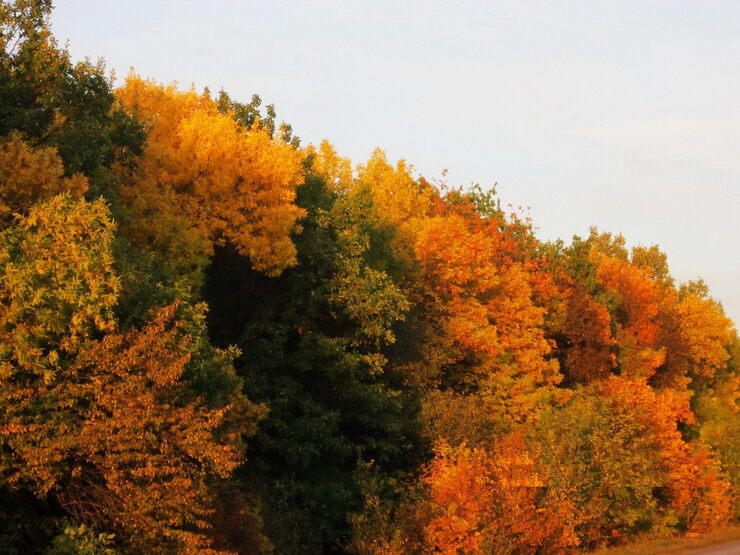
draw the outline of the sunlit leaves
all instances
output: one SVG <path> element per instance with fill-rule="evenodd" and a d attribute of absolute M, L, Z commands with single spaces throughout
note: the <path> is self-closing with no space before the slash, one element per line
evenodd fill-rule
<path fill-rule="evenodd" d="M 73 518 L 115 532 L 120 542 L 141 546 L 206 547 L 209 480 L 227 476 L 240 461 L 238 434 L 219 433 L 228 406 L 207 410 L 182 379 L 193 352 L 192 337 L 175 317 L 175 304 L 157 313 L 144 328 L 119 334 L 114 312 L 120 285 L 114 269 L 112 242 L 115 228 L 104 201 L 89 203 L 60 195 L 36 207 L 0 235 L 0 351 L 3 357 L 0 366 L 0 430 L 2 437 L 1 475 L 5 486 L 56 499 Z"/>
<path fill-rule="evenodd" d="M 303 212 L 293 204 L 296 186 L 301 182 L 301 154 L 289 145 L 273 139 L 266 130 L 256 125 L 247 131 L 229 114 L 223 114 L 208 95 L 180 91 L 130 76 L 123 87 L 117 91 L 117 98 L 130 114 L 144 122 L 148 129 L 147 143 L 138 170 L 125 176 L 126 185 L 121 192 L 121 198 L 133 213 L 132 236 L 139 245 L 153 249 L 184 268 L 197 262 L 198 257 L 212 254 L 214 245 L 229 241 L 244 255 L 249 257 L 254 267 L 274 275 L 295 262 L 295 249 L 289 236 Z"/>
<path fill-rule="evenodd" d="M 443 442 L 436 445 L 434 458 L 424 470 L 420 488 L 397 513 L 402 516 L 399 532 L 382 537 L 368 551 L 372 553 L 533 553 L 541 549 L 555 551 L 575 547 L 579 542 L 573 530 L 573 503 L 556 491 L 546 490 L 547 471 L 538 463 L 538 456 L 525 445 L 521 435 L 483 447 L 450 446 Z"/>
<path fill-rule="evenodd" d="M 113 311 L 119 289 L 119 281 L 113 270 L 111 247 L 115 227 L 104 202 L 87 203 L 59 196 L 35 208 L 0 236 L 0 281 L 2 285 L 0 297 L 0 332 L 4 346 L 3 375 L 9 377 L 19 372 L 24 376 L 35 375 L 38 379 L 49 380 L 62 357 L 75 353 L 86 338 L 115 329 Z"/>
<path fill-rule="evenodd" d="M 65 193 L 78 198 L 87 190 L 87 180 L 79 173 L 70 178 L 64 178 L 64 165 L 53 147 L 43 147 L 33 148 L 16 134 L 4 140 L 0 140 L 0 219 L 7 221 L 13 213 L 26 213 L 33 203 L 44 200 L 61 193 Z"/>
<path fill-rule="evenodd" d="M 586 238 L 542 244 L 522 209 L 503 209 L 494 190 L 450 188 L 442 181 L 426 181 L 404 160 L 391 164 L 381 149 L 356 168 L 328 142 L 302 150 L 289 125 L 277 125 L 274 107 L 253 96 L 249 104 L 131 77 L 114 95 L 102 63 L 73 63 L 50 35 L 47 0 L 0 1 L 0 491 L 1 503 L 0 550 L 12 552 L 207 552 L 214 548 L 245 552 L 311 553 L 350 550 L 362 553 L 534 553 L 620 543 L 642 536 L 701 531 L 738 515 L 739 349 L 732 323 L 701 281 L 676 286 L 658 246 L 628 248 L 624 237 L 592 230 Z M 255 432 L 248 461 L 235 477 L 244 439 Z"/>

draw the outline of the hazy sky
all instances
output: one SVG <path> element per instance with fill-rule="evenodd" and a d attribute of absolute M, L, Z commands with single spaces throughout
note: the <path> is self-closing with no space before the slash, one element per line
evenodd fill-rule
<path fill-rule="evenodd" d="M 345 155 L 360 163 L 379 145 L 394 159 L 404 157 L 427 177 L 437 177 L 447 168 L 450 185 L 497 183 L 502 203 L 529 206 L 542 239 L 588 234 L 589 225 L 624 234 L 630 245 L 658 243 L 668 255 L 673 275 L 680 280 L 703 278 L 734 320 L 740 322 L 740 107 L 740 4 L 737 0 L 503 1 L 313 1 L 58 0 L 52 26 L 59 41 L 68 41 L 74 59 L 103 57 L 120 78 L 132 67 L 143 76 L 216 90 L 224 87 L 235 99 L 248 100 L 254 91 L 277 106 L 278 117 L 292 124 L 305 144 L 327 138 Z"/>

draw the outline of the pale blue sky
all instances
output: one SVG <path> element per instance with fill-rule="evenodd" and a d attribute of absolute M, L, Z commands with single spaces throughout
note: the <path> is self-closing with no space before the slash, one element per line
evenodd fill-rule
<path fill-rule="evenodd" d="M 450 184 L 497 183 L 502 202 L 529 206 L 542 239 L 588 234 L 589 225 L 624 234 L 630 244 L 659 244 L 667 253 L 674 276 L 681 280 L 703 277 L 734 320 L 740 323 L 740 217 L 740 1 L 608 0 L 407 2 L 182 0 L 142 1 L 59 0 L 52 23 L 59 41 L 69 40 L 74 59 L 103 57 L 121 78 L 132 65 L 142 76 L 229 91 L 233 98 L 248 100 L 254 91 L 277 106 L 279 117 L 291 123 L 305 143 L 327 138 L 355 162 L 363 161 L 379 145 L 393 158 L 404 157 L 426 177 L 437 177 L 446 167 Z"/>

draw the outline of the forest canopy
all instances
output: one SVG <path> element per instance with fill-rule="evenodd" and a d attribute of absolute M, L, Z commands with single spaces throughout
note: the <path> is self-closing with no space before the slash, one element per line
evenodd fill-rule
<path fill-rule="evenodd" d="M 740 517 L 740 343 L 733 323 L 702 281 L 676 283 L 658 246 L 627 247 L 623 236 L 593 229 L 569 242 L 539 240 L 527 215 L 504 209 L 494 190 L 455 187 L 416 175 L 413 166 L 377 150 L 364 163 L 354 164 L 327 141 L 306 147 L 257 95 L 243 104 L 225 93 L 179 89 L 132 73 L 117 87 L 101 63 L 75 62 L 50 32 L 51 0 L 1 0 L 0 5 L 0 550 L 4 553 L 353 553 L 362 554 L 563 552 L 706 530 Z"/>

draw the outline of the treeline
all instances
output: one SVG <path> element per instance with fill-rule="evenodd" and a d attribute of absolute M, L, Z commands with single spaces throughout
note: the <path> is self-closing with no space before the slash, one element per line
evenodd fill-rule
<path fill-rule="evenodd" d="M 740 516 L 739 344 L 733 325 L 701 281 L 676 284 L 658 247 L 626 248 L 623 237 L 595 231 L 570 243 L 538 241 L 529 220 L 502 208 L 493 191 L 454 188 L 415 177 L 409 164 L 389 162 L 380 150 L 356 168 L 328 143 L 305 147 L 257 96 L 243 104 L 222 93 L 183 91 L 132 75 L 116 90 L 101 64 L 74 63 L 49 32 L 50 0 L 0 1 L 0 551 L 4 553 L 542 553 L 564 551 L 703 530 Z"/>

